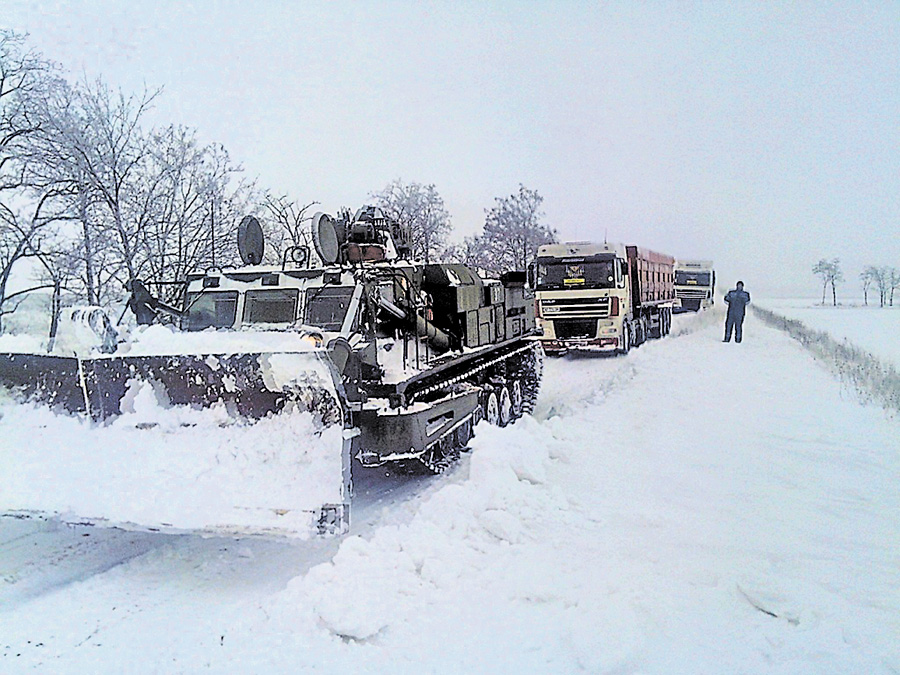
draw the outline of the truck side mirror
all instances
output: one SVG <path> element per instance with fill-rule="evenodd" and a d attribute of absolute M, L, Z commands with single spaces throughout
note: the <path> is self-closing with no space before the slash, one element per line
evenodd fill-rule
<path fill-rule="evenodd" d="M 534 280 L 534 263 L 530 263 L 527 268 L 527 280 L 529 288 L 534 289 L 535 285 Z"/>

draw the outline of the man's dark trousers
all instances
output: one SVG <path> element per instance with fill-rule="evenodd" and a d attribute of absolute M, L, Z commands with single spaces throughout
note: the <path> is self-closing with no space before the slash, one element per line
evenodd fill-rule
<path fill-rule="evenodd" d="M 732 330 L 734 330 L 735 342 L 739 344 L 742 340 L 742 325 L 744 318 L 743 312 L 739 315 L 733 315 L 733 313 L 729 311 L 726 318 L 725 331 L 725 341 L 730 342 L 732 334 Z"/>

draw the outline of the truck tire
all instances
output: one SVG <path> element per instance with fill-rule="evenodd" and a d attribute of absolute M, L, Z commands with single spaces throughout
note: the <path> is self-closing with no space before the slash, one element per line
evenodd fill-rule
<path fill-rule="evenodd" d="M 627 321 L 623 324 L 622 339 L 623 343 L 622 347 L 618 350 L 620 354 L 625 355 L 629 353 L 631 346 L 631 328 Z"/>
<path fill-rule="evenodd" d="M 662 338 L 665 334 L 665 308 L 661 308 L 658 313 L 655 327 L 651 318 L 651 326 L 649 330 L 649 335 L 651 338 L 658 339 Z"/>

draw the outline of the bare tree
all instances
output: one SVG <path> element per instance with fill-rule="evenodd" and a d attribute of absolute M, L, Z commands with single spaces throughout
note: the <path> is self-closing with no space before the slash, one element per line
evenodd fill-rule
<path fill-rule="evenodd" d="M 291 199 L 286 195 L 276 196 L 271 193 L 267 193 L 264 198 L 263 207 L 270 217 L 273 226 L 268 233 L 268 239 L 272 245 L 266 249 L 266 256 L 281 255 L 287 247 L 296 246 L 305 246 L 314 255 L 311 232 L 309 224 L 312 218 L 309 210 L 319 203 L 315 201 L 302 205 L 297 201 Z M 280 258 L 273 262 L 280 262 Z"/>
<path fill-rule="evenodd" d="M 43 181 L 34 175 L 30 148 L 35 138 L 44 132 L 45 117 L 41 115 L 43 98 L 59 90 L 62 82 L 54 65 L 32 52 L 25 52 L 24 36 L 7 30 L 0 30 L 0 316 L 11 311 L 3 305 L 15 297 L 7 294 L 8 284 L 14 267 L 18 261 L 40 255 L 42 242 L 46 245 L 55 236 L 50 228 L 66 215 L 56 208 L 56 198 L 65 190 L 61 186 Z"/>
<path fill-rule="evenodd" d="M 859 278 L 862 284 L 862 288 L 864 292 L 864 305 L 868 305 L 867 295 L 869 290 L 875 282 L 876 278 L 875 268 L 870 266 L 863 269 L 863 271 L 859 274 Z"/>
<path fill-rule="evenodd" d="M 538 246 L 557 241 L 557 232 L 542 222 L 544 215 L 540 209 L 543 199 L 535 190 L 529 190 L 520 184 L 518 192 L 506 198 L 496 198 L 496 205 L 486 213 L 483 235 L 471 243 L 471 248 L 478 253 L 480 267 L 492 273 L 497 273 L 508 270 L 524 270 L 534 259 Z"/>
<path fill-rule="evenodd" d="M 439 258 L 451 229 L 450 216 L 446 209 L 443 201 L 433 184 L 424 185 L 414 182 L 405 184 L 399 179 L 395 179 L 379 193 L 371 195 L 384 213 L 409 229 L 411 249 L 414 257 L 428 262 Z"/>
<path fill-rule="evenodd" d="M 888 267 L 867 266 L 865 270 L 872 279 L 879 293 L 880 306 L 884 307 L 888 299 L 889 289 L 890 285 Z"/>
<path fill-rule="evenodd" d="M 63 84 L 42 97 L 40 110 L 42 131 L 29 140 L 29 168 L 34 181 L 54 186 L 78 226 L 71 252 L 81 259 L 83 267 L 81 278 L 84 296 L 89 304 L 98 304 L 121 293 L 121 282 L 138 274 L 140 232 L 151 216 L 153 209 L 146 196 L 145 165 L 151 150 L 150 140 L 142 133 L 139 124 L 155 95 L 146 92 L 139 98 L 113 92 L 101 80 L 73 87 Z"/>
<path fill-rule="evenodd" d="M 838 258 L 834 258 L 830 260 L 822 258 L 812 268 L 813 273 L 820 277 L 823 282 L 823 293 L 822 304 L 825 305 L 825 296 L 828 286 L 831 286 L 833 298 L 833 303 L 836 307 L 836 283 L 843 281 L 843 274 L 840 268 L 840 262 Z"/>
<path fill-rule="evenodd" d="M 885 274 L 890 291 L 889 292 L 889 305 L 893 306 L 894 291 L 898 288 L 900 288 L 900 270 L 894 267 L 889 267 L 885 269 Z"/>
<path fill-rule="evenodd" d="M 251 199 L 255 199 L 252 185 L 239 179 L 240 168 L 233 165 L 226 150 L 219 145 L 199 146 L 195 131 L 182 127 L 170 126 L 151 134 L 153 150 L 142 167 L 143 189 L 139 191 L 142 201 L 145 224 L 139 231 L 137 268 L 142 276 L 158 282 L 183 280 L 189 272 L 210 267 L 230 265 L 235 262 L 235 231 L 239 213 L 248 210 Z M 159 288 L 166 300 L 175 301 L 170 288 Z"/>
<path fill-rule="evenodd" d="M 458 244 L 452 244 L 446 247 L 441 258 L 444 262 L 459 263 L 472 267 L 479 268 L 481 262 L 485 257 L 485 250 L 483 237 L 479 235 L 472 235 L 464 238 L 462 242 Z"/>

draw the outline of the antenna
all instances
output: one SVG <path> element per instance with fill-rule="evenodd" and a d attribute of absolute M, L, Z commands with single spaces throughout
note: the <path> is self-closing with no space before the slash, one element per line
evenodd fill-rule
<path fill-rule="evenodd" d="M 604 245 L 608 244 L 608 228 L 605 228 L 604 235 Z"/>

